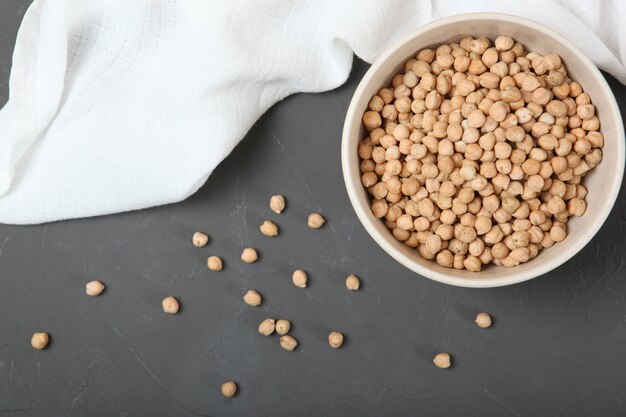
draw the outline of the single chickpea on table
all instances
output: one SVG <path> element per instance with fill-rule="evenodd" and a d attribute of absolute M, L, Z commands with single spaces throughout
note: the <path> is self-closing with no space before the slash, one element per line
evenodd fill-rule
<path fill-rule="evenodd" d="M 361 181 L 371 196 L 371 212 L 384 222 L 396 239 L 413 248 L 424 258 L 446 267 L 478 272 L 487 264 L 516 266 L 535 258 L 542 250 L 566 239 L 568 218 L 585 214 L 587 189 L 582 183 L 586 174 L 601 162 L 604 140 L 591 98 L 576 81 L 571 80 L 559 55 L 528 52 L 510 36 L 503 35 L 494 40 L 466 36 L 460 42 L 440 45 L 435 49 L 423 49 L 405 63 L 404 70 L 392 78 L 391 85 L 383 88 L 371 99 L 362 120 L 368 134 L 359 145 Z"/>

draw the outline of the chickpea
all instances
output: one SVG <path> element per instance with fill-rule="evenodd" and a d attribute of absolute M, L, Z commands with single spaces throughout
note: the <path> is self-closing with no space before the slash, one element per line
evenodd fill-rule
<path fill-rule="evenodd" d="M 249 305 L 254 307 L 260 305 L 262 301 L 262 297 L 261 296 L 257 291 L 253 290 L 248 290 L 244 296 L 243 298 L 245 303 Z"/>
<path fill-rule="evenodd" d="M 210 270 L 215 271 L 221 271 L 223 267 L 223 264 L 221 258 L 217 256 L 210 256 L 207 260 L 207 265 Z"/>
<path fill-rule="evenodd" d="M 260 333 L 266 336 L 270 336 L 275 330 L 275 320 L 270 318 L 267 318 L 261 322 L 258 328 L 259 333 Z"/>
<path fill-rule="evenodd" d="M 278 228 L 276 224 L 266 219 L 260 227 L 260 230 L 262 234 L 269 237 L 273 237 L 278 235 Z"/>
<path fill-rule="evenodd" d="M 483 328 L 489 328 L 492 324 L 492 320 L 491 316 L 487 313 L 485 312 L 481 312 L 476 316 L 475 321 L 478 327 Z"/>
<path fill-rule="evenodd" d="M 451 365 L 451 358 L 449 354 L 447 353 L 439 353 L 434 357 L 433 362 L 437 368 L 444 369 L 448 369 Z"/>
<path fill-rule="evenodd" d="M 307 226 L 310 228 L 317 229 L 323 226 L 325 222 L 324 218 L 321 214 L 317 213 L 313 213 L 308 216 Z"/>
<path fill-rule="evenodd" d="M 178 300 L 174 297 L 173 296 L 169 296 L 162 300 L 162 308 L 165 313 L 170 314 L 177 314 L 179 310 L 179 304 Z"/>
<path fill-rule="evenodd" d="M 569 200 L 567 205 L 567 209 L 568 213 L 574 216 L 582 216 L 586 210 L 586 204 L 584 200 L 580 198 L 574 198 L 570 200 Z"/>
<path fill-rule="evenodd" d="M 237 385 L 234 381 L 229 381 L 222 384 L 221 389 L 222 395 L 225 397 L 230 398 L 236 395 L 237 389 Z"/>
<path fill-rule="evenodd" d="M 105 288 L 104 284 L 100 281 L 96 280 L 92 281 L 91 281 L 86 284 L 86 294 L 89 296 L 97 296 L 101 294 L 104 290 Z"/>
<path fill-rule="evenodd" d="M 291 328 L 291 324 L 289 320 L 281 319 L 276 322 L 276 330 L 277 334 L 281 335 L 285 335 L 289 332 Z"/>
<path fill-rule="evenodd" d="M 355 291 L 359 290 L 360 286 L 360 280 L 356 275 L 352 274 L 347 277 L 345 282 L 346 288 L 350 291 Z"/>
<path fill-rule="evenodd" d="M 31 341 L 31 345 L 34 349 L 41 350 L 45 349 L 49 343 L 49 334 L 45 332 L 35 332 L 32 336 Z"/>
<path fill-rule="evenodd" d="M 293 351 L 298 345 L 298 341 L 294 338 L 288 335 L 284 335 L 280 337 L 280 344 L 282 348 L 288 351 Z"/>
<path fill-rule="evenodd" d="M 278 214 L 282 213 L 285 207 L 285 200 L 284 196 L 280 195 L 275 195 L 271 197 L 270 202 L 270 206 L 271 210 Z M 369 158 L 362 156 L 361 155 L 362 159 L 369 159 Z M 383 100 L 378 97 L 380 99 L 381 103 L 381 110 L 382 108 L 382 101 Z M 371 151 L 369 151 L 369 152 L 371 156 Z"/>
<path fill-rule="evenodd" d="M 209 239 L 207 235 L 204 233 L 198 231 L 196 232 L 195 232 L 192 238 L 192 242 L 194 246 L 199 247 L 203 247 L 207 244 Z"/>
<path fill-rule="evenodd" d="M 244 248 L 244 249 L 241 255 L 241 260 L 246 263 L 251 263 L 255 262 L 258 258 L 258 256 L 257 251 L 253 248 Z"/>
<path fill-rule="evenodd" d="M 292 273 L 292 281 L 295 286 L 301 288 L 306 288 L 307 286 L 308 277 L 306 272 L 302 269 L 298 269 Z"/>
<path fill-rule="evenodd" d="M 337 349 L 342 346 L 342 345 L 344 341 L 344 335 L 340 332 L 334 331 L 329 334 L 328 339 L 329 344 L 333 349 Z"/>

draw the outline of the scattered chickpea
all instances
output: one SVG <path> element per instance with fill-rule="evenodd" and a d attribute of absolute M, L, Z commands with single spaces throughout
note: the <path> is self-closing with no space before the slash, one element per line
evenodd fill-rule
<path fill-rule="evenodd" d="M 49 337 L 48 333 L 44 332 L 37 332 L 35 333 L 34 333 L 31 339 L 31 344 L 34 349 L 41 350 L 46 348 L 49 342 Z"/>
<path fill-rule="evenodd" d="M 235 396 L 238 388 L 236 383 L 232 381 L 228 381 L 228 382 L 223 383 L 221 387 L 221 391 L 223 396 L 229 398 Z"/>
<path fill-rule="evenodd" d="M 280 344 L 282 348 L 288 351 L 293 351 L 298 345 L 298 341 L 294 338 L 288 335 L 284 335 L 280 337 Z"/>
<path fill-rule="evenodd" d="M 346 278 L 345 284 L 347 289 L 351 291 L 355 291 L 359 290 L 360 286 L 360 280 L 356 275 L 352 274 Z"/>
<path fill-rule="evenodd" d="M 274 319 L 268 318 L 261 322 L 258 328 L 259 333 L 260 333 L 266 336 L 270 336 L 275 330 L 276 328 L 276 324 Z"/>
<path fill-rule="evenodd" d="M 203 247 L 207 245 L 209 239 L 207 235 L 202 232 L 198 231 L 196 232 L 195 232 L 192 238 L 192 242 L 194 246 L 199 247 Z"/>
<path fill-rule="evenodd" d="M 266 219 L 260 227 L 260 230 L 264 235 L 269 237 L 273 237 L 278 235 L 278 226 L 274 223 Z"/>
<path fill-rule="evenodd" d="M 241 260 L 246 263 L 251 263 L 255 262 L 258 258 L 258 256 L 257 251 L 253 248 L 244 248 L 241 255 Z"/>
<path fill-rule="evenodd" d="M 595 107 L 580 84 L 570 79 L 565 64 L 557 54 L 528 52 L 510 36 L 504 34 L 492 40 L 467 36 L 462 41 L 420 51 L 407 61 L 403 71 L 394 77 L 389 87 L 381 89 L 371 100 L 362 118 L 367 132 L 358 149 L 363 186 L 372 197 L 371 210 L 375 217 L 382 219 L 395 238 L 441 266 L 479 272 L 487 264 L 515 266 L 533 259 L 544 249 L 566 239 L 568 217 L 585 215 L 587 191 L 581 181 L 602 159 L 603 136 Z"/>
<path fill-rule="evenodd" d="M 270 202 L 270 206 L 271 210 L 278 214 L 282 213 L 285 207 L 285 200 L 284 196 L 280 195 L 275 195 L 271 197 Z"/>
<path fill-rule="evenodd" d="M 221 258 L 217 256 L 210 256 L 207 260 L 207 264 L 209 269 L 213 271 L 221 271 L 223 267 L 223 264 Z"/>
<path fill-rule="evenodd" d="M 165 313 L 170 314 L 176 314 L 179 312 L 179 308 L 180 308 L 178 300 L 174 297 L 173 296 L 169 296 L 162 300 L 162 308 Z"/>
<path fill-rule="evenodd" d="M 289 320 L 283 319 L 281 319 L 276 322 L 276 332 L 280 335 L 285 335 L 289 332 L 291 328 L 291 324 Z"/>
<path fill-rule="evenodd" d="M 475 323 L 481 328 L 486 328 L 490 327 L 492 323 L 492 319 L 490 315 L 489 314 L 485 312 L 481 312 L 476 316 Z"/>
<path fill-rule="evenodd" d="M 446 369 L 451 366 L 451 358 L 449 354 L 447 353 L 439 353 L 434 357 L 433 362 L 437 368 Z"/>
<path fill-rule="evenodd" d="M 104 290 L 105 288 L 104 284 L 100 281 L 96 280 L 95 280 L 88 282 L 86 285 L 86 294 L 89 296 L 97 296 L 101 294 Z"/>
<path fill-rule="evenodd" d="M 308 277 L 305 271 L 301 269 L 297 269 L 292 275 L 292 281 L 295 286 L 301 288 L 306 288 L 307 286 Z"/>
<path fill-rule="evenodd" d="M 309 228 L 317 229 L 323 226 L 325 222 L 324 218 L 321 214 L 317 213 L 313 213 L 308 216 L 308 219 L 307 224 Z"/>
<path fill-rule="evenodd" d="M 244 296 L 243 299 L 245 303 L 251 306 L 259 306 L 262 302 L 262 298 L 260 294 L 257 291 L 253 290 L 248 290 Z"/>
<path fill-rule="evenodd" d="M 335 331 L 334 331 L 329 334 L 328 339 L 329 344 L 333 349 L 337 349 L 342 346 L 342 345 L 344 341 L 344 336 L 341 332 Z"/>

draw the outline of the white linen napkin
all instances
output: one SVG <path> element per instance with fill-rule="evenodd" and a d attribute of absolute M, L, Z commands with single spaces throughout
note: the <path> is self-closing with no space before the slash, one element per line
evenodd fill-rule
<path fill-rule="evenodd" d="M 485 11 L 509 13 L 524 16 L 553 28 L 574 42 L 601 68 L 626 83 L 626 2 L 619 0 L 528 0 L 521 2 L 496 1 L 364 0 L 328 1 L 232 0 L 220 2 L 196 0 L 35 0 L 25 15 L 17 37 L 10 79 L 10 97 L 0 116 L 0 222 L 26 224 L 113 213 L 180 201 L 194 193 L 261 115 L 276 102 L 295 92 L 319 92 L 340 86 L 349 75 L 354 53 L 371 63 L 386 46 L 433 19 L 459 13 Z"/>

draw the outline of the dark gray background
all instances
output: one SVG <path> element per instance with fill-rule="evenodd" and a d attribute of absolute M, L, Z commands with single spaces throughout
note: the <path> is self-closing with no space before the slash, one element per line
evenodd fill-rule
<path fill-rule="evenodd" d="M 353 91 L 368 66 L 357 60 L 348 84 L 330 93 L 292 96 L 267 112 L 194 197 L 182 203 L 130 213 L 30 227 L 0 226 L 0 415 L 25 416 L 407 416 L 622 416 L 626 414 L 626 309 L 624 189 L 607 223 L 589 245 L 569 263 L 538 279 L 507 288 L 474 290 L 444 286 L 408 272 L 377 247 L 355 217 L 342 183 L 339 152 L 342 121 Z M 5 102 L 14 37 L 28 1 L 0 0 L 0 104 Z M 258 322 L 268 316 L 293 320 L 293 334 L 302 343 L 294 353 L 280 349 L 277 337 L 266 338 L 257 333 Z M 160 300 L 170 293 L 180 298 L 183 310 L 176 317 L 162 314 Z M 47 330 L 53 339 L 45 352 L 30 348 L 30 335 L 36 330 Z M 290 274 L 295 267 L 309 270 L 310 287 L 302 291 L 290 284 Z M 108 286 L 104 295 L 94 299 L 84 295 L 84 282 L 96 277 Z M 271 194 L 282 193 L 289 199 L 287 211 L 278 217 L 267 208 Z M 259 234 L 258 225 L 267 217 L 281 226 L 281 236 L 270 240 Z M 309 230 L 304 223 L 310 211 L 322 211 L 329 221 L 322 230 Z M 483 309 L 495 316 L 495 327 L 484 331 L 473 325 L 474 314 Z M 336 352 L 327 346 L 326 335 L 335 328 L 347 334 L 347 344 Z M 257 288 L 265 297 L 260 308 L 246 307 L 241 298 L 247 288 Z M 454 368 L 437 370 L 430 359 L 439 350 L 453 354 Z M 238 260 L 243 245 L 259 248 L 261 261 L 249 266 Z M 363 277 L 363 291 L 348 294 L 342 283 L 349 272 Z M 234 399 L 225 399 L 218 393 L 221 382 L 236 379 L 241 390 Z M 210 245 L 200 250 L 191 246 L 190 237 L 197 228 L 211 235 Z M 213 253 L 224 257 L 225 269 L 217 274 L 206 269 L 206 258 Z M 608 77 L 623 112 L 626 108 L 626 88 Z"/>

